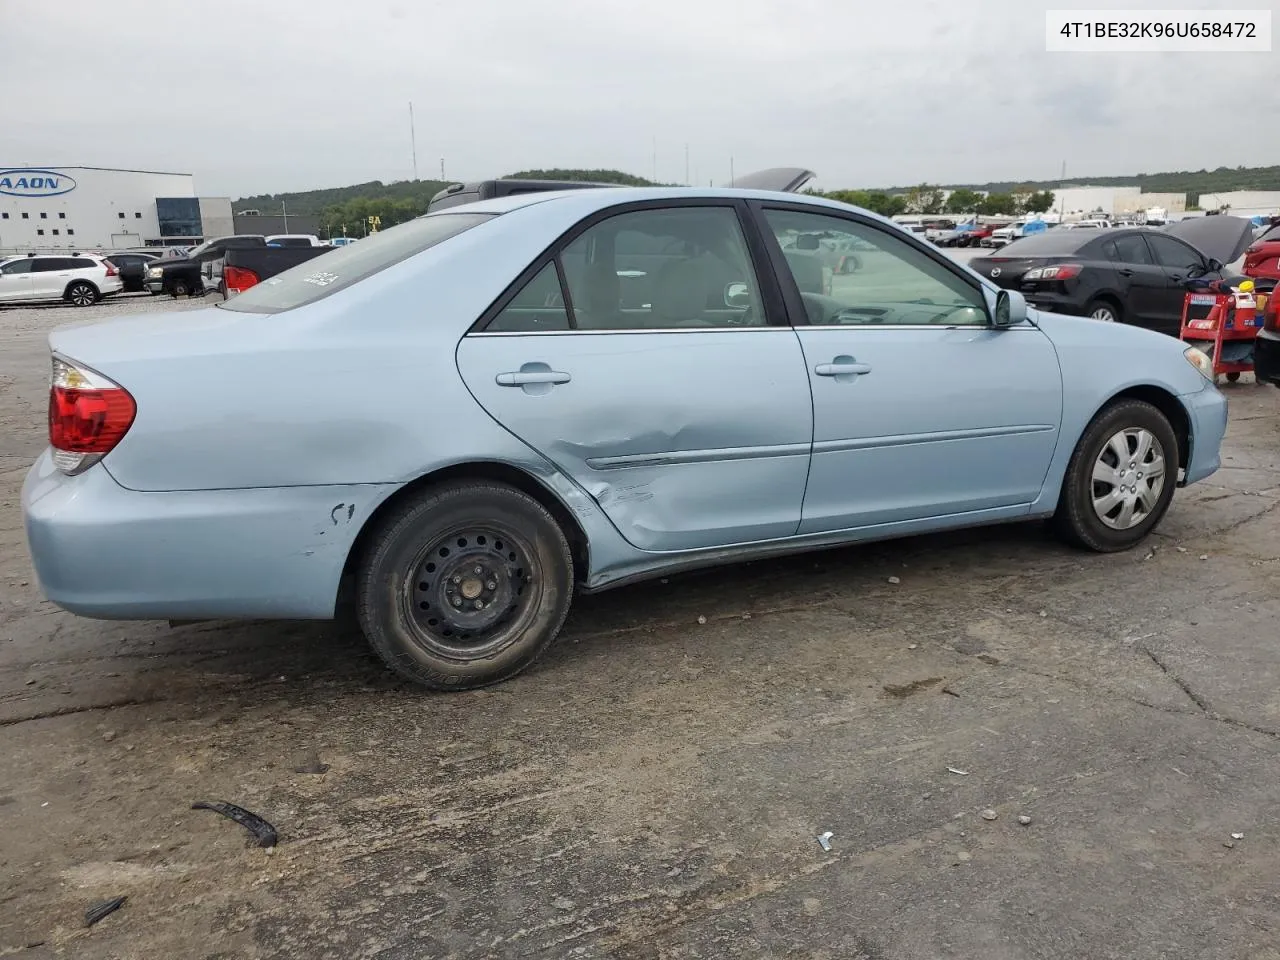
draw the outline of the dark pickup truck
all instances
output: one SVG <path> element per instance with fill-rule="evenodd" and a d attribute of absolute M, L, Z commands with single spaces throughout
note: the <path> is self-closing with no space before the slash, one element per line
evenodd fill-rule
<path fill-rule="evenodd" d="M 257 235 L 241 235 L 213 239 L 192 249 L 185 257 L 159 260 L 149 266 L 146 276 L 146 287 L 153 294 L 167 293 L 171 296 L 196 296 L 217 293 L 225 299 L 300 263 L 330 251 L 331 247 L 284 247 L 268 246 L 264 237 Z"/>
<path fill-rule="evenodd" d="M 269 246 L 260 248 L 234 248 L 227 250 L 220 262 L 210 262 L 209 267 L 210 275 L 205 278 L 206 294 L 216 292 L 226 299 L 237 295 L 255 285 L 297 265 L 339 248 L 324 246 L 274 247 Z"/>
<path fill-rule="evenodd" d="M 160 259 L 148 267 L 145 279 L 146 289 L 154 295 L 166 293 L 173 297 L 202 294 L 208 287 L 209 270 L 216 261 L 221 261 L 228 250 L 249 248 L 266 249 L 265 237 L 258 235 L 238 235 L 212 239 L 190 250 L 185 257 Z"/>

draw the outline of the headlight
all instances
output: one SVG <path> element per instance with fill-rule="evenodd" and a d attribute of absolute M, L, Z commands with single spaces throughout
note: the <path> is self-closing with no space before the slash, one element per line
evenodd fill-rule
<path fill-rule="evenodd" d="M 1213 363 L 1210 357 L 1198 348 L 1188 347 L 1183 354 L 1187 361 L 1197 369 L 1204 377 L 1212 382 L 1214 380 Z"/>
<path fill-rule="evenodd" d="M 160 267 L 152 267 L 148 269 L 148 276 L 155 278 L 161 277 L 163 273 L 163 269 Z"/>

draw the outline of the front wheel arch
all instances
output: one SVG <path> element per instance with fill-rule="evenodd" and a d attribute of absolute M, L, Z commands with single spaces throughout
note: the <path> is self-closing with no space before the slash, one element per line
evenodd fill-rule
<path fill-rule="evenodd" d="M 496 460 L 456 464 L 425 474 L 403 485 L 375 508 L 366 520 L 351 545 L 340 577 L 336 607 L 347 607 L 352 597 L 353 578 L 374 534 L 384 519 L 402 503 L 419 495 L 429 488 L 462 480 L 485 481 L 505 483 L 530 496 L 552 515 L 568 542 L 574 566 L 574 577 L 577 584 L 586 584 L 590 567 L 588 538 L 583 528 L 573 513 L 558 496 L 528 471 Z"/>
<path fill-rule="evenodd" d="M 1179 470 L 1189 466 L 1192 440 L 1189 415 L 1182 403 L 1175 394 L 1161 387 L 1150 385 L 1139 385 L 1124 389 L 1109 397 L 1094 410 L 1086 422 L 1086 427 L 1094 421 L 1100 413 L 1120 401 L 1130 399 L 1145 401 L 1158 409 L 1168 420 L 1177 438 Z"/>

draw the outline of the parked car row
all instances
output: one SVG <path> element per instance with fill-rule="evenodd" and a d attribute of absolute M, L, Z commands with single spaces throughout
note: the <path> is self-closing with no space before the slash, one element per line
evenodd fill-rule
<path fill-rule="evenodd" d="M 107 253 L 25 254 L 0 258 L 0 304 L 62 300 L 76 306 L 88 306 L 116 293 L 148 291 L 153 294 L 200 295 L 213 290 L 231 296 L 300 262 L 355 242 L 351 237 L 325 241 L 312 234 L 256 235 L 216 238 L 194 248 L 168 247 L 161 250 L 127 250 Z M 223 281 L 221 265 L 225 251 L 234 247 L 258 249 L 262 255 L 238 263 L 239 270 L 230 286 Z"/>
<path fill-rule="evenodd" d="M 1020 291 L 1035 309 L 1139 326 L 1176 337 L 1179 333 L 1184 297 L 1189 283 L 1203 284 L 1224 277 L 1224 265 L 1238 259 L 1252 241 L 1252 225 L 1246 220 L 1226 215 L 1184 220 L 1163 228 L 1098 229 L 1088 228 L 1051 230 L 1016 240 L 995 255 L 973 259 L 968 266 L 1002 288 Z"/>

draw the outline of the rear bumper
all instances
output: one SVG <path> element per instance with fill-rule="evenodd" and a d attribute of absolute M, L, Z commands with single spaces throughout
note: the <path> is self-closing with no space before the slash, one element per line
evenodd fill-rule
<path fill-rule="evenodd" d="M 1213 385 L 1206 385 L 1204 390 L 1179 397 L 1188 415 L 1191 435 L 1190 454 L 1184 472 L 1183 485 L 1194 483 L 1204 479 L 1216 472 L 1221 466 L 1221 444 L 1227 430 L 1228 406 L 1225 396 Z"/>
<path fill-rule="evenodd" d="M 1254 343 L 1254 361 L 1255 375 L 1258 380 L 1268 382 L 1280 386 L 1280 334 L 1264 331 L 1260 331 Z"/>
<path fill-rule="evenodd" d="M 1023 289 L 1022 291 L 1028 303 L 1036 309 L 1061 314 L 1083 316 L 1083 306 L 1069 296 L 1046 291 L 1038 292 L 1033 292 Z"/>
<path fill-rule="evenodd" d="M 137 492 L 120 487 L 102 463 L 73 478 L 56 471 L 47 450 L 30 469 L 21 496 L 28 544 L 42 591 L 49 600 L 74 614 L 101 619 L 194 619 L 229 618 L 326 619 L 333 616 L 339 581 L 352 543 L 366 519 L 392 488 L 381 485 L 319 486 L 176 492 Z"/>

